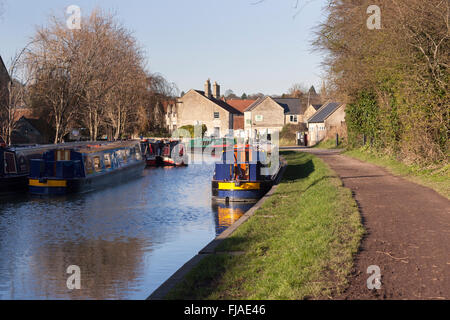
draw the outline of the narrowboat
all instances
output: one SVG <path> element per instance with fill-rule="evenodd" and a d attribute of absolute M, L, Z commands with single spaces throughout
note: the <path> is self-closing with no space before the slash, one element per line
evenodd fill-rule
<path fill-rule="evenodd" d="M 188 162 L 186 157 L 187 157 L 184 144 L 179 141 L 172 141 L 164 143 L 161 156 L 162 160 L 162 165 L 165 166 L 178 166 L 176 167 L 186 166 Z"/>
<path fill-rule="evenodd" d="M 279 171 L 279 168 L 276 174 L 272 176 L 265 175 L 263 169 L 265 168 L 263 164 L 267 157 L 266 152 L 260 151 L 255 147 L 247 145 L 243 146 L 234 146 L 231 152 L 227 151 L 223 152 L 221 161 L 216 163 L 214 177 L 212 183 L 212 191 L 213 199 L 217 201 L 234 202 L 253 202 L 257 201 L 261 198 L 271 189 L 274 184 Z"/>
<path fill-rule="evenodd" d="M 0 163 L 2 164 L 0 167 L 0 194 L 3 194 L 17 192 L 26 192 L 28 185 L 28 178 L 30 171 L 30 161 L 33 159 L 38 159 L 42 158 L 43 153 L 51 147 L 49 146 L 14 147 L 7 147 L 4 143 L 0 147 Z"/>
<path fill-rule="evenodd" d="M 187 155 L 185 149 L 185 145 L 180 141 L 154 141 L 146 140 L 141 142 L 141 149 L 146 159 L 147 166 L 153 167 L 156 166 L 186 166 L 188 163 Z"/>
<path fill-rule="evenodd" d="M 159 156 L 159 143 L 154 141 L 148 140 L 143 140 L 145 141 L 141 141 L 141 150 L 144 157 L 146 161 L 147 166 L 151 167 L 155 167 L 161 165 L 161 159 Z"/>
<path fill-rule="evenodd" d="M 43 158 L 39 160 L 31 160 L 31 165 L 29 181 L 29 189 L 31 194 L 38 195 L 63 195 L 71 193 L 83 193 L 106 187 L 117 185 L 134 178 L 140 177 L 145 166 L 145 162 L 142 156 L 139 141 L 122 141 L 110 143 L 88 145 L 71 148 L 58 148 L 49 150 L 43 154 Z"/>

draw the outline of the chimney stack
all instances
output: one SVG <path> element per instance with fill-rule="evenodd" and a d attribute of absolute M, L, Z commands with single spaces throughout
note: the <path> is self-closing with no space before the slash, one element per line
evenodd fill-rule
<path fill-rule="evenodd" d="M 219 99 L 220 99 L 220 85 L 217 84 L 217 82 L 214 82 L 213 88 L 213 92 L 214 98 Z"/>
<path fill-rule="evenodd" d="M 211 88 L 211 84 L 209 79 L 208 79 L 205 84 L 205 96 L 209 98 L 212 96 Z"/>

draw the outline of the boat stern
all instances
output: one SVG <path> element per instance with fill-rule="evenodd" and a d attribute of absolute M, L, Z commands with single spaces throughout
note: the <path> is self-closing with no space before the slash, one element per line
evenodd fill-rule
<path fill-rule="evenodd" d="M 45 179 L 29 179 L 29 190 L 31 194 L 36 195 L 63 195 L 67 194 L 67 190 L 68 184 L 67 180 Z"/>

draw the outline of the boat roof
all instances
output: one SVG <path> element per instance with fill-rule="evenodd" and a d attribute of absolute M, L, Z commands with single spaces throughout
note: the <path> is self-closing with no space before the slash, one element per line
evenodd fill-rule
<path fill-rule="evenodd" d="M 118 149 L 132 147 L 137 146 L 135 145 L 139 143 L 139 141 L 119 141 L 115 142 L 111 142 L 104 144 L 95 144 L 97 143 L 87 145 L 76 149 L 77 152 L 87 154 L 92 153 L 96 153 L 105 151 Z"/>

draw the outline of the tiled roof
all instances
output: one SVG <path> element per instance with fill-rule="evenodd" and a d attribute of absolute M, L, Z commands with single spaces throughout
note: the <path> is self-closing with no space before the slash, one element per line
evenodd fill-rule
<path fill-rule="evenodd" d="M 274 100 L 285 109 L 285 114 L 290 115 L 298 115 L 303 114 L 306 110 L 306 105 L 303 105 L 301 99 L 297 98 L 275 98 Z"/>
<path fill-rule="evenodd" d="M 273 100 L 284 109 L 284 113 L 287 115 L 299 115 L 303 114 L 306 110 L 306 105 L 301 99 L 297 98 L 272 98 L 268 96 L 259 99 L 244 111 L 251 111 L 261 104 L 265 99 L 270 98 Z"/>
<path fill-rule="evenodd" d="M 342 106 L 342 103 L 334 102 L 329 102 L 321 107 L 308 121 L 310 123 L 319 123 L 323 122 L 341 106 Z"/>
<path fill-rule="evenodd" d="M 245 112 L 250 111 L 252 111 L 254 109 L 266 99 L 270 97 L 266 96 L 264 96 L 259 98 L 245 110 Z"/>
<path fill-rule="evenodd" d="M 257 101 L 255 100 L 247 100 L 233 99 L 229 99 L 231 100 L 226 100 L 227 105 L 228 104 L 235 109 L 242 113 L 251 105 L 255 102 Z"/>
<path fill-rule="evenodd" d="M 197 90 L 193 90 L 195 91 L 203 96 L 221 107 L 227 111 L 233 114 L 237 114 L 239 115 L 243 113 L 234 108 L 223 100 L 217 99 L 213 97 L 206 97 L 204 91 Z"/>

